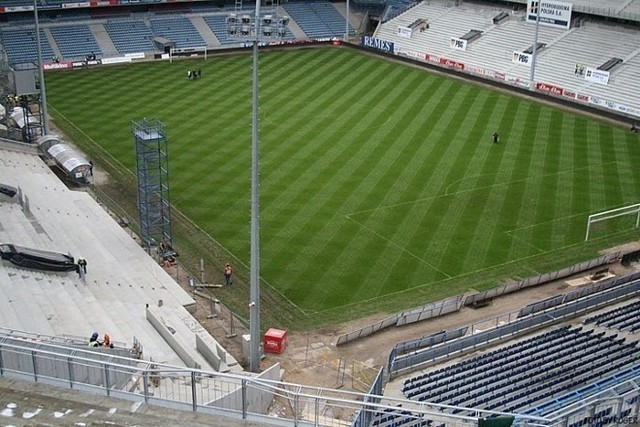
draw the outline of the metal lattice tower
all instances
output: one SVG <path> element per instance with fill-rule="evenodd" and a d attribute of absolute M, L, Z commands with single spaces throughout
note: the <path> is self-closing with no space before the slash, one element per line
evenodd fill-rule
<path fill-rule="evenodd" d="M 135 140 L 136 158 L 136 171 L 138 190 L 138 207 L 140 223 L 140 236 L 144 247 L 151 253 L 151 247 L 159 245 L 163 240 L 171 246 L 171 214 L 167 142 L 164 124 L 157 119 L 146 120 L 146 118 L 140 121 L 131 121 L 131 130 Z"/>

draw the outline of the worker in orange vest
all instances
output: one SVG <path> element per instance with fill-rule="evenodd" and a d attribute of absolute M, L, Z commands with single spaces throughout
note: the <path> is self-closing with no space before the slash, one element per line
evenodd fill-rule
<path fill-rule="evenodd" d="M 233 283 L 232 272 L 233 274 L 233 269 L 230 263 L 226 263 L 224 269 L 224 274 L 226 285 L 230 285 Z"/>

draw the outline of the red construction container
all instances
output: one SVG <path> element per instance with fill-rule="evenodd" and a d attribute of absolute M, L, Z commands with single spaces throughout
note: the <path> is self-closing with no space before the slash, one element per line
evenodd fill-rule
<path fill-rule="evenodd" d="M 264 342 L 263 346 L 265 352 L 281 354 L 286 348 L 287 342 L 287 331 L 279 329 L 271 328 L 264 334 Z"/>

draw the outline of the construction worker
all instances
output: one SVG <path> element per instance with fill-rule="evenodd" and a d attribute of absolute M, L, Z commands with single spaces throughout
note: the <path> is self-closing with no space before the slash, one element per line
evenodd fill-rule
<path fill-rule="evenodd" d="M 80 278 L 83 278 L 84 276 L 87 272 L 87 262 L 85 258 L 81 257 L 79 257 L 77 263 L 77 271 Z"/>
<path fill-rule="evenodd" d="M 102 344 L 98 341 L 99 334 L 96 332 L 94 332 L 91 336 L 88 345 L 90 347 L 98 347 Z"/>
<path fill-rule="evenodd" d="M 224 269 L 224 274 L 226 285 L 230 285 L 233 283 L 232 272 L 233 274 L 233 269 L 230 263 L 226 263 Z"/>
<path fill-rule="evenodd" d="M 110 337 L 106 332 L 103 337 L 102 347 L 103 346 L 109 348 L 113 348 L 114 346 L 112 342 L 111 344 Z"/>

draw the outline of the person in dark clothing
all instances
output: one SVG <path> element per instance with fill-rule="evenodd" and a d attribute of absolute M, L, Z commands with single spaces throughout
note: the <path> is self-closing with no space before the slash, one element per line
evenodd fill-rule
<path fill-rule="evenodd" d="M 96 332 L 94 332 L 90 338 L 88 345 L 90 347 L 98 347 L 102 345 L 98 340 L 99 334 Z"/>
<path fill-rule="evenodd" d="M 499 141 L 499 134 L 497 131 L 493 133 L 493 143 L 498 143 Z"/>
<path fill-rule="evenodd" d="M 84 276 L 87 272 L 87 262 L 85 258 L 81 257 L 79 257 L 77 263 L 77 271 L 80 278 L 84 277 Z"/>

